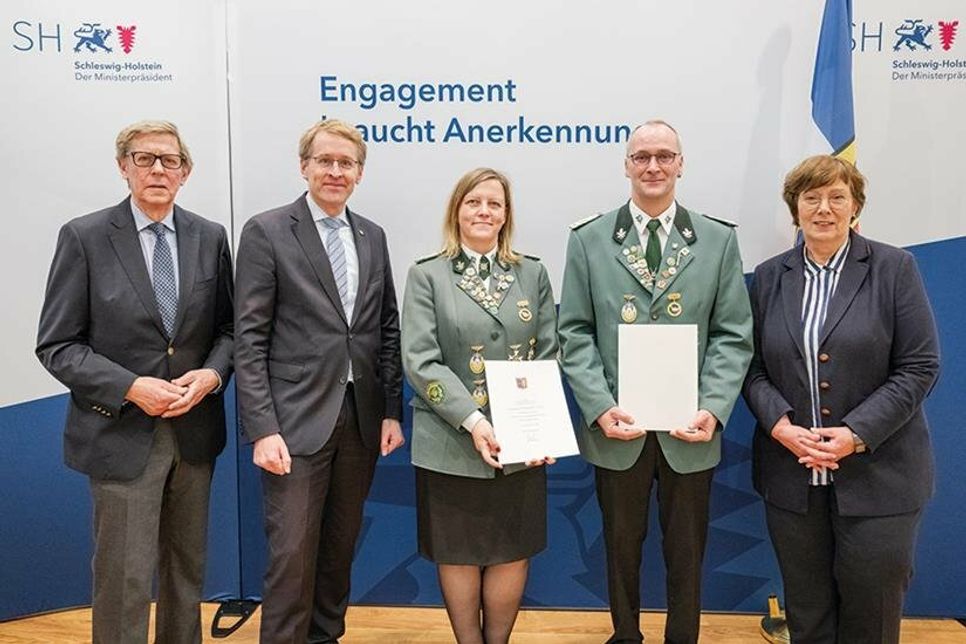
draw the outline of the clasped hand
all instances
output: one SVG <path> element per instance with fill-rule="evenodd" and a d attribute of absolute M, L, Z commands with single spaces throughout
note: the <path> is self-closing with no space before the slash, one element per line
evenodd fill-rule
<path fill-rule="evenodd" d="M 808 468 L 826 468 L 834 471 L 840 467 L 838 461 L 854 452 L 854 441 L 850 427 L 845 426 L 808 428 L 792 424 L 787 415 L 781 418 L 772 429 L 771 436 L 798 457 L 798 462 Z"/>
<path fill-rule="evenodd" d="M 125 396 L 126 400 L 135 404 L 147 414 L 154 417 L 171 418 L 185 414 L 200 402 L 207 395 L 218 387 L 219 381 L 217 374 L 212 369 L 204 368 L 189 371 L 181 376 L 170 381 L 148 376 L 142 376 L 135 379 Z"/>

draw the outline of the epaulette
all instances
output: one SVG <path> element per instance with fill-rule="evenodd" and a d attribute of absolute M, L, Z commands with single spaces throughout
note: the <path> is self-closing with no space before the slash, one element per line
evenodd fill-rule
<path fill-rule="evenodd" d="M 524 253 L 520 253 L 522 256 L 537 262 L 541 261 L 541 257 L 533 255 Z"/>
<path fill-rule="evenodd" d="M 443 252 L 436 252 L 436 253 L 426 256 L 420 258 L 415 261 L 416 264 L 421 264 L 436 258 L 440 256 Z"/>
<path fill-rule="evenodd" d="M 602 216 L 603 213 L 597 213 L 595 214 L 575 222 L 570 225 L 571 230 L 576 230 L 585 225 L 593 221 Z"/>
<path fill-rule="evenodd" d="M 704 217 L 720 223 L 733 228 L 737 228 L 739 224 L 736 222 L 726 219 L 705 214 L 703 214 Z"/>

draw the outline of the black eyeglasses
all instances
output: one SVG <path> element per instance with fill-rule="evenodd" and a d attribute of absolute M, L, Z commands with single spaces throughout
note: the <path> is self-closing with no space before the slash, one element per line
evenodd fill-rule
<path fill-rule="evenodd" d="M 180 169 L 183 165 L 185 160 L 180 154 L 156 154 L 148 152 L 135 151 L 128 153 L 135 166 L 145 168 L 152 167 L 159 158 L 164 169 Z"/>
<path fill-rule="evenodd" d="M 645 152 L 639 152 L 628 156 L 634 165 L 643 167 L 649 165 L 652 158 L 656 160 L 659 166 L 668 166 L 675 160 L 679 153 L 667 151 L 663 151 L 652 155 Z"/>

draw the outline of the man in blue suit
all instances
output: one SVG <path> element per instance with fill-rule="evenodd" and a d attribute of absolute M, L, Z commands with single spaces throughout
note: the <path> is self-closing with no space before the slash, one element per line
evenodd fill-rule
<path fill-rule="evenodd" d="M 232 272 L 229 245 L 224 228 L 176 205 L 174 199 L 192 171 L 192 159 L 175 125 L 164 121 L 143 121 L 122 129 L 116 140 L 116 161 L 131 194 L 114 206 L 71 220 L 61 229 L 49 275 L 38 335 L 37 355 L 49 372 L 70 390 L 64 442 L 66 465 L 89 476 L 94 505 L 93 610 L 93 642 L 100 644 L 146 642 L 153 575 L 158 567 L 157 642 L 200 643 L 200 601 L 203 584 L 210 482 L 215 458 L 225 445 L 225 420 L 221 390 L 232 373 Z"/>

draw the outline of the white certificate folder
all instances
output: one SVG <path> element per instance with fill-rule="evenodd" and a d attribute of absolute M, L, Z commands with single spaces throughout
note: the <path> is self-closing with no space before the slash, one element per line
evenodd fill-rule
<path fill-rule="evenodd" d="M 486 360 L 486 380 L 494 431 L 501 449 L 499 457 L 503 464 L 519 463 L 543 458 L 547 456 L 557 458 L 574 455 L 579 453 L 562 385 L 559 368 L 555 360 L 521 361 L 502 361 Z"/>
<path fill-rule="evenodd" d="M 698 402 L 698 347 L 697 326 L 692 324 L 669 325 L 665 324 L 627 324 L 619 326 L 618 405 L 635 419 L 634 426 L 651 431 L 667 431 L 677 428 L 687 428 L 696 414 Z"/>

